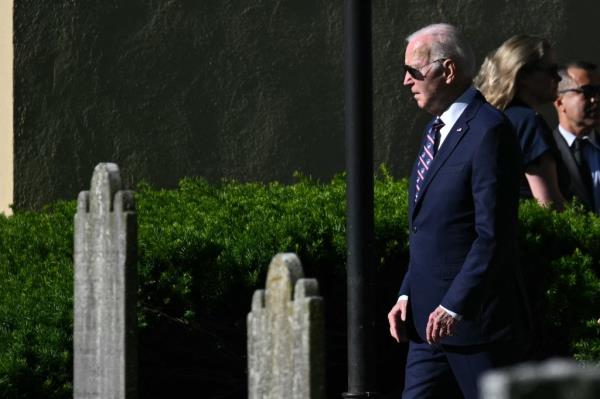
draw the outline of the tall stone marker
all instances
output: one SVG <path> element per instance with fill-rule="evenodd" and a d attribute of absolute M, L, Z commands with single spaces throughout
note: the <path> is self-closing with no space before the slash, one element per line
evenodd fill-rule
<path fill-rule="evenodd" d="M 293 253 L 277 254 L 270 263 L 265 290 L 258 290 L 253 294 L 251 311 L 247 316 L 248 354 L 248 399 L 325 399 L 324 328 L 324 307 L 323 298 L 319 296 L 318 282 L 314 279 L 304 279 L 302 266 L 297 256 Z"/>
<path fill-rule="evenodd" d="M 541 363 L 526 363 L 509 368 L 490 371 L 484 374 L 480 380 L 480 399 L 595 399 L 600 398 L 600 367 L 578 363 L 573 360 L 561 359 L 552 359 Z"/>
<path fill-rule="evenodd" d="M 74 260 L 75 266 L 74 293 L 74 399 L 134 399 L 137 394 L 136 303 L 137 282 L 136 261 L 136 245 L 137 225 L 132 191 L 121 191 L 122 185 L 118 166 L 110 163 L 101 163 L 95 167 L 90 192 L 84 191 L 79 194 L 75 219 Z"/>

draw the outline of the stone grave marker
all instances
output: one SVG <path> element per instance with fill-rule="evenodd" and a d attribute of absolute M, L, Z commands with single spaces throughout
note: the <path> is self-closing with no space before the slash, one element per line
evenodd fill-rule
<path fill-rule="evenodd" d="M 480 378 L 480 399 L 595 399 L 600 398 L 600 368 L 592 365 L 579 363 L 569 359 L 551 359 L 541 363 L 526 363 L 508 368 L 489 371 Z"/>
<path fill-rule="evenodd" d="M 248 353 L 248 399 L 325 399 L 324 352 L 324 313 L 323 298 L 319 296 L 318 282 L 314 279 L 304 279 L 302 266 L 297 256 L 292 253 L 277 254 L 270 263 L 265 290 L 258 290 L 253 294 L 251 310 L 247 317 Z"/>
<path fill-rule="evenodd" d="M 79 194 L 75 218 L 74 241 L 74 395 L 74 399 L 134 399 L 137 393 L 136 300 L 137 287 L 136 254 L 137 225 L 132 191 L 123 191 L 118 165 L 110 163 L 101 163 L 96 166 L 92 178 L 90 191 L 84 191 Z"/>

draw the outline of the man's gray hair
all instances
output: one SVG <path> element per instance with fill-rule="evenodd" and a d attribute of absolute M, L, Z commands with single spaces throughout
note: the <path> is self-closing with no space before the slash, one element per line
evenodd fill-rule
<path fill-rule="evenodd" d="M 471 47 L 466 41 L 463 35 L 457 28 L 452 25 L 444 23 L 438 23 L 424 27 L 409 35 L 406 39 L 407 43 L 418 37 L 425 36 L 432 36 L 430 52 L 430 61 L 443 58 L 451 58 L 468 78 L 472 79 L 475 74 L 475 61 L 473 52 Z"/>
<path fill-rule="evenodd" d="M 572 68 L 575 69 L 582 69 L 588 71 L 597 71 L 597 65 L 593 63 L 585 61 L 570 61 L 558 69 L 558 73 L 561 78 L 561 80 L 558 85 L 558 91 L 573 88 L 576 82 L 573 79 L 568 73 L 568 70 Z"/>

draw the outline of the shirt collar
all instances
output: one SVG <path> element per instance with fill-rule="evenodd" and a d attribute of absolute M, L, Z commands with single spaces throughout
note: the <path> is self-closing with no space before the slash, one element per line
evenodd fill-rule
<path fill-rule="evenodd" d="M 577 137 L 576 136 L 576 135 L 570 132 L 564 128 L 559 124 L 558 129 L 560 133 L 569 146 L 570 148 Z"/>
<path fill-rule="evenodd" d="M 464 92 L 451 104 L 447 110 L 442 113 L 440 117 L 444 123 L 444 127 L 449 131 L 453 126 L 473 99 L 476 93 L 472 86 Z"/>
<path fill-rule="evenodd" d="M 466 91 L 461 94 L 440 117 L 444 125 L 440 130 L 440 135 L 438 149 L 442 145 L 448 135 L 456 122 L 474 98 L 476 94 L 476 90 L 471 86 Z"/>

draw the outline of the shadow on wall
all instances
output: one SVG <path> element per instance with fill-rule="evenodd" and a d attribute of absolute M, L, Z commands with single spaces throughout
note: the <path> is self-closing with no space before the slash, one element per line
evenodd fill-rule
<path fill-rule="evenodd" d="M 320 0 L 264 1 L 253 4 L 229 0 L 196 2 L 185 0 L 165 2 L 94 0 L 82 3 L 68 1 L 42 2 L 27 0 L 14 3 L 15 201 L 17 208 L 37 208 L 52 200 L 74 197 L 98 162 L 111 161 L 122 165 L 125 182 L 145 180 L 160 187 L 174 187 L 182 176 L 203 176 L 213 181 L 223 178 L 245 181 L 268 180 L 291 181 L 294 170 L 325 180 L 344 170 L 343 75 L 343 3 Z M 557 43 L 559 58 L 585 58 L 594 61 L 600 53 L 599 43 L 592 32 L 599 5 L 593 1 L 569 2 L 554 0 L 487 2 L 480 1 L 428 2 L 373 1 L 373 32 L 375 164 L 385 162 L 396 176 L 407 175 L 414 158 L 421 130 L 428 117 L 415 107 L 402 85 L 404 37 L 412 31 L 431 22 L 448 21 L 462 28 L 473 43 L 478 59 L 514 33 L 532 33 L 545 36 Z"/>

